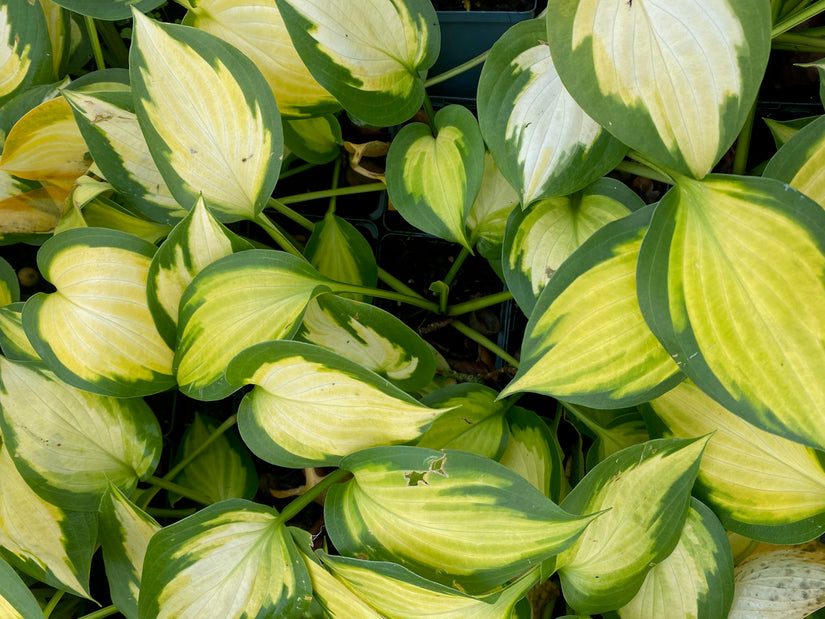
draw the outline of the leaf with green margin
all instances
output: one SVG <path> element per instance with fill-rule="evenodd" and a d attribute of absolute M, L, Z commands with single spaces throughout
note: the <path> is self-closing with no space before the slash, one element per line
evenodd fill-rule
<path fill-rule="evenodd" d="M 4 444 L 0 449 L 0 495 L 3 499 L 0 503 L 0 555 L 18 570 L 49 585 L 81 597 L 92 599 L 89 590 L 89 580 L 92 558 L 95 551 L 98 527 L 97 516 L 91 513 L 66 511 L 45 501 L 31 489 L 17 471 L 7 449 Z"/>
<path fill-rule="evenodd" d="M 625 449 L 597 465 L 567 496 L 562 503 L 563 508 L 573 513 L 590 513 L 601 510 L 609 510 L 593 523 L 573 545 L 559 556 L 557 565 L 566 602 L 580 613 L 594 614 L 617 609 L 630 601 L 638 591 L 650 569 L 669 555 L 676 547 L 687 516 L 690 500 L 690 492 L 697 474 L 702 452 L 707 443 L 706 439 L 657 439 Z"/>
<path fill-rule="evenodd" d="M 567 196 L 544 199 L 525 209 L 515 209 L 508 219 L 503 242 L 503 272 L 508 286 L 522 311 L 529 316 L 540 293 L 564 261 L 595 232 L 608 223 L 619 219 L 644 206 L 643 201 L 623 183 L 609 178 L 602 178 L 583 190 Z"/>
<path fill-rule="evenodd" d="M 424 387 L 432 381 L 435 375 L 435 356 L 429 344 L 400 320 L 391 314 L 377 307 L 332 294 L 324 294 L 311 301 L 304 316 L 302 325 L 294 339 L 324 347 L 348 358 L 375 372 L 406 391 L 411 392 Z"/>
<path fill-rule="evenodd" d="M 561 402 L 565 409 L 573 415 L 568 419 L 582 433 L 592 437 L 594 441 L 587 454 L 586 465 L 588 469 L 592 468 L 607 457 L 623 449 L 649 440 L 650 436 L 645 421 L 637 407 L 633 408 L 605 411 L 565 402 Z"/>
<path fill-rule="evenodd" d="M 375 287 L 377 280 L 377 263 L 372 249 L 369 243 L 359 231 L 352 224 L 328 211 L 321 222 L 316 223 L 304 251 L 305 258 L 324 276 L 337 281 L 366 286 Z M 359 300 L 365 300 L 359 294 Z"/>
<path fill-rule="evenodd" d="M 798 131 L 769 161 L 763 173 L 764 177 L 774 178 L 789 184 L 815 201 L 825 209 L 825 173 L 820 165 L 816 165 L 825 155 L 825 116 L 821 116 Z"/>
<path fill-rule="evenodd" d="M 147 547 L 151 538 L 161 527 L 153 518 L 134 505 L 116 486 L 110 485 L 100 503 L 100 539 L 109 587 L 113 602 L 119 611 L 129 619 L 138 619 L 138 600 L 140 589 L 140 579 Z"/>
<path fill-rule="evenodd" d="M 425 579 L 400 565 L 382 561 L 371 561 L 341 556 L 335 556 L 319 551 L 318 554 L 323 562 L 341 582 L 385 616 L 397 619 L 418 619 L 432 617 L 443 619 L 498 619 L 511 616 L 514 606 L 538 580 L 538 572 L 535 568 L 499 592 L 482 597 L 473 597 L 453 588 Z"/>
<path fill-rule="evenodd" d="M 159 24 L 134 11 L 134 34 L 130 54 L 130 72 L 137 116 L 151 154 L 172 194 L 181 205 L 194 204 L 201 193 L 209 209 L 222 221 L 253 220 L 261 213 L 276 184 L 281 164 L 283 144 L 282 127 L 277 105 L 268 84 L 252 61 L 234 47 L 215 36 L 191 27 L 172 24 Z"/>
<path fill-rule="evenodd" d="M 802 118 L 792 119 L 785 121 L 779 121 L 769 118 L 762 119 L 772 134 L 776 148 L 779 149 L 791 139 L 800 130 L 812 122 L 819 118 L 819 116 L 812 116 Z"/>
<path fill-rule="evenodd" d="M 141 396 L 161 392 L 175 384 L 172 374 L 172 351 L 161 338 L 151 317 L 146 298 L 146 283 L 149 266 L 156 247 L 148 242 L 123 232 L 96 228 L 78 228 L 63 232 L 44 243 L 37 255 L 39 271 L 58 289 L 53 293 L 37 293 L 28 300 L 23 309 L 23 325 L 27 336 L 40 357 L 57 376 L 70 385 L 102 395 L 121 397 Z"/>
<path fill-rule="evenodd" d="M 818 59 L 820 60 L 807 63 L 795 63 L 794 66 L 802 68 L 816 68 L 819 78 L 820 85 L 819 92 L 820 102 L 825 106 L 825 58 Z M 807 3 L 805 0 L 800 0 L 799 5 L 801 6 Z"/>
<path fill-rule="evenodd" d="M 335 466 L 341 457 L 369 447 L 408 442 L 417 438 L 446 409 L 433 409 L 421 404 L 381 377 L 349 359 L 315 345 L 289 341 L 263 342 L 244 350 L 233 359 L 226 371 L 226 380 L 235 387 L 252 384 L 256 387 L 243 398 L 238 413 L 238 426 L 243 440 L 255 455 L 270 463 L 291 468 Z"/>
<path fill-rule="evenodd" d="M 140 480 L 149 477 L 157 466 L 162 446 L 160 426 L 151 409 L 142 399 L 111 398 L 76 389 L 59 380 L 50 372 L 27 363 L 16 363 L 0 356 L 0 426 L 5 444 L 13 456 L 16 467 L 31 488 L 48 501 L 66 510 L 95 512 L 110 482 L 130 493 Z"/>
<path fill-rule="evenodd" d="M 82 215 L 88 227 L 100 227 L 123 231 L 139 237 L 154 245 L 164 239 L 172 230 L 174 226 L 149 221 L 142 216 L 137 216 L 125 208 L 113 201 L 99 196 L 83 206 Z M 73 189 L 73 198 L 77 193 L 77 189 L 83 186 L 79 178 Z M 55 232 L 61 232 L 62 220 Z"/>
<path fill-rule="evenodd" d="M 627 148 L 585 113 L 564 87 L 555 68 L 547 40 L 545 20 L 535 19 L 521 22 L 511 27 L 494 45 L 482 69 L 478 90 L 479 121 L 484 138 L 503 174 L 518 192 L 525 207 L 540 199 L 570 194 L 590 184 L 614 168 L 623 158 Z"/>
<path fill-rule="evenodd" d="M 20 287 L 17 275 L 13 267 L 4 259 L 0 256 L 0 307 L 2 307 L 20 301 Z"/>
<path fill-rule="evenodd" d="M 340 124 L 337 118 L 331 114 L 322 116 L 302 119 L 283 119 L 284 145 L 299 158 L 310 163 L 321 165 L 332 161 L 340 155 L 343 144 L 343 138 Z"/>
<path fill-rule="evenodd" d="M 28 112 L 42 103 L 58 96 L 60 93 L 55 84 L 39 84 L 22 89 L 10 97 L 4 104 L 0 105 L 0 138 L 0 142 L 4 141 L 12 127 Z"/>
<path fill-rule="evenodd" d="M 327 291 L 330 282 L 307 263 L 289 254 L 272 250 L 250 250 L 226 256 L 207 266 L 193 279 L 180 301 L 177 347 L 174 366 L 180 390 L 186 395 L 201 400 L 219 400 L 236 390 L 224 378 L 225 367 L 242 350 L 257 343 L 291 337 L 298 329 L 307 304 L 317 295 Z"/>
<path fill-rule="evenodd" d="M 519 203 L 519 196 L 499 170 L 489 152 L 485 152 L 483 174 L 480 188 L 466 221 L 467 226 L 470 232 L 470 244 L 482 242 L 495 246 L 503 243 L 507 219 L 513 210 Z"/>
<path fill-rule="evenodd" d="M 696 499 L 691 499 L 691 505 L 678 544 L 672 553 L 649 571 L 641 588 L 632 601 L 618 610 L 618 616 L 624 619 L 644 619 L 652 617 L 694 617 L 698 619 L 711 619 L 728 616 L 734 593 L 734 580 L 733 559 L 726 532 L 712 511 Z"/>
<path fill-rule="evenodd" d="M 258 475 L 250 453 L 238 436 L 230 430 L 222 434 L 205 448 L 175 478 L 175 483 L 196 490 L 200 495 L 210 498 L 214 503 L 233 498 L 253 499 L 258 489 Z M 183 434 L 176 456 L 176 462 L 186 458 L 204 444 L 221 425 L 219 421 L 213 418 L 196 413 L 192 423 Z M 170 502 L 174 505 L 177 499 L 173 497 Z"/>
<path fill-rule="evenodd" d="M 299 617 L 308 606 L 311 598 L 311 584 L 307 570 L 290 534 L 273 509 L 241 499 L 232 499 L 208 507 L 157 532 L 150 541 L 144 561 L 139 602 L 139 617 L 170 617 L 191 618 L 207 616 L 222 617 Z"/>
<path fill-rule="evenodd" d="M 173 197 L 151 155 L 133 108 L 130 89 L 125 92 L 130 95 L 128 101 L 122 101 L 123 90 L 117 87 L 113 90 L 93 93 L 80 89 L 63 89 L 62 94 L 72 107 L 75 119 L 93 158 L 107 180 L 116 190 L 126 204 L 153 220 L 165 223 L 176 223 L 186 214 L 186 210 Z"/>
<path fill-rule="evenodd" d="M 695 488 L 696 495 L 713 509 L 726 528 L 754 539 L 776 544 L 793 544 L 809 541 L 825 532 L 825 471 L 815 450 L 759 429 L 727 410 L 687 380 L 669 392 L 650 402 L 650 409 L 665 426 L 662 434 L 687 438 L 714 433 L 704 453 Z"/>
<path fill-rule="evenodd" d="M 128 19 L 132 16 L 132 9 L 145 13 L 150 11 L 164 4 L 164 0 L 51 0 L 57 4 L 78 14 L 106 21 L 116 21 Z"/>
<path fill-rule="evenodd" d="M 712 175 L 699 182 L 682 177 L 658 204 L 640 252 L 637 280 L 640 307 L 647 323 L 683 371 L 698 387 L 732 412 L 764 430 L 816 448 L 825 447 L 825 383 L 822 379 L 825 364 L 825 209 L 781 181 L 765 178 Z"/>
<path fill-rule="evenodd" d="M 377 3 L 366 0 L 351 0 L 345 4 L 330 3 L 326 0 L 275 0 L 295 48 L 314 78 L 336 98 L 348 112 L 363 122 L 377 126 L 391 126 L 408 120 L 421 107 L 425 93 L 422 74 L 435 63 L 440 49 L 440 31 L 434 7 L 426 0 L 389 0 Z"/>
<path fill-rule="evenodd" d="M 393 205 L 406 221 L 423 231 L 470 248 L 467 236 L 466 221 L 480 189 L 484 170 L 484 143 L 475 118 L 468 109 L 458 105 L 450 105 L 436 112 L 434 129 L 423 123 L 411 123 L 402 128 L 392 142 L 387 157 L 386 174 L 387 190 Z"/>
<path fill-rule="evenodd" d="M 225 227 L 210 213 L 200 196 L 195 205 L 185 218 L 176 226 L 155 254 L 150 265 L 147 282 L 147 295 L 149 308 L 159 332 L 168 345 L 175 348 L 180 300 L 186 288 L 203 268 L 222 257 L 253 248 L 251 244 Z"/>
<path fill-rule="evenodd" d="M 443 388 L 428 394 L 421 400 L 422 403 L 435 408 L 450 409 L 433 422 L 432 426 L 415 442 L 417 446 L 432 449 L 452 449 L 466 451 L 496 460 L 503 454 L 509 435 L 505 414 L 508 408 L 507 404 L 496 401 L 497 392 L 486 386 L 473 383 L 464 383 Z"/>
<path fill-rule="evenodd" d="M 645 323 L 636 296 L 636 274 L 637 256 L 651 216 L 650 206 L 604 226 L 594 234 L 562 264 L 541 293 L 528 322 L 522 346 L 521 365 L 514 379 L 501 394 L 530 391 L 553 396 L 572 403 L 599 408 L 620 408 L 635 405 L 663 393 L 683 379 L 679 369 Z"/>
<path fill-rule="evenodd" d="M 45 619 L 43 613 L 34 596 L 20 577 L 10 565 L 0 557 L 0 614 L 7 619 Z"/>
<path fill-rule="evenodd" d="M 26 336 L 22 324 L 22 310 L 24 305 L 21 301 L 0 307 L 0 349 L 7 358 L 13 361 L 31 361 L 42 362 Z"/>
<path fill-rule="evenodd" d="M 698 178 L 704 177 L 734 142 L 750 111 L 765 71 L 770 50 L 771 19 L 769 2 L 754 3 L 750 0 L 724 0 L 660 4 L 642 0 L 630 4 L 625 0 L 575 0 L 560 4 L 547 15 L 548 39 L 555 66 L 566 88 L 584 111 L 620 140 L 664 167 Z"/>
<path fill-rule="evenodd" d="M 3 76 L 0 80 L 0 107 L 31 86 L 45 83 L 52 80 L 52 68 L 51 47 L 46 20 L 40 3 L 26 0 L 8 0 L 0 5 L 0 62 L 0 72 Z"/>
<path fill-rule="evenodd" d="M 561 509 L 518 475 L 496 462 L 478 455 L 452 450 L 440 451 L 408 446 L 393 446 L 367 449 L 342 459 L 340 467 L 353 473 L 355 479 L 330 487 L 325 504 L 325 518 L 331 541 L 342 555 L 397 563 L 425 578 L 474 595 L 486 593 L 569 547 L 598 514 L 576 517 Z"/>
<path fill-rule="evenodd" d="M 808 617 L 813 612 L 825 606 L 825 551 L 820 543 L 801 547 L 779 549 L 754 556 L 738 566 L 735 571 L 736 590 L 728 619 L 770 619 L 774 617 L 793 619 Z"/>
<path fill-rule="evenodd" d="M 242 3 L 231 0 L 199 0 L 190 8 L 182 23 L 213 34 L 236 47 L 253 61 L 269 84 L 277 101 L 281 114 L 291 118 L 302 118 L 334 112 L 340 109 L 340 105 L 312 76 L 292 44 L 284 22 L 274 0 L 248 0 Z"/>

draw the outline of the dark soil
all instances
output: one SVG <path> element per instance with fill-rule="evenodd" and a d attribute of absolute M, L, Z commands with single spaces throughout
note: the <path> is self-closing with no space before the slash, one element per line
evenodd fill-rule
<path fill-rule="evenodd" d="M 469 4 L 469 10 L 478 11 L 524 11 L 531 10 L 534 6 L 535 2 L 532 0 L 469 0 L 469 3 L 462 0 L 431 0 L 436 10 L 443 11 L 468 11 L 467 4 Z"/>

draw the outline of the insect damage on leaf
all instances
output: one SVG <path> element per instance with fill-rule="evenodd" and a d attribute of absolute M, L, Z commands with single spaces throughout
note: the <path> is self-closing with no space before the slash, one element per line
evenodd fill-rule
<path fill-rule="evenodd" d="M 408 471 L 404 473 L 404 477 L 407 481 L 407 486 L 417 486 L 421 484 L 429 486 L 428 477 L 432 474 L 442 475 L 444 477 L 450 477 L 445 469 L 446 461 L 446 454 L 439 458 L 431 460 L 427 471 Z"/>

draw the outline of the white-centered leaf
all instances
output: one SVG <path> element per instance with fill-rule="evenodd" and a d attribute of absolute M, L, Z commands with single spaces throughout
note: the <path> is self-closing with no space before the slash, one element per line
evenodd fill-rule
<path fill-rule="evenodd" d="M 466 223 L 470 233 L 470 240 L 472 244 L 482 241 L 494 246 L 499 245 L 503 242 L 507 220 L 510 214 L 519 203 L 519 197 L 517 193 L 500 171 L 489 152 L 485 152 L 482 182 L 478 194 L 467 218 Z"/>

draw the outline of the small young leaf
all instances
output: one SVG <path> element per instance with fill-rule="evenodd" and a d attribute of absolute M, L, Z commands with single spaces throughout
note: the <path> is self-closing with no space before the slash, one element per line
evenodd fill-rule
<path fill-rule="evenodd" d="M 332 161 L 340 155 L 343 142 L 341 127 L 337 118 L 331 114 L 318 117 L 302 119 L 285 119 L 283 124 L 285 147 L 302 160 L 319 165 Z"/>
<path fill-rule="evenodd" d="M 510 214 L 519 203 L 519 196 L 500 171 L 489 153 L 485 153 L 483 175 L 481 184 L 478 194 L 468 215 L 466 223 L 470 233 L 470 243 L 474 244 L 482 241 L 493 246 L 501 245 L 504 239 L 506 223 Z"/>
<path fill-rule="evenodd" d="M 825 116 L 821 116 L 798 131 L 771 159 L 763 172 L 763 176 L 780 180 L 789 184 L 812 199 L 825 209 L 825 180 L 823 176 L 821 167 L 816 165 L 825 152 Z"/>
<path fill-rule="evenodd" d="M 377 281 L 377 265 L 373 251 L 369 243 L 359 231 L 350 223 L 332 213 L 327 213 L 322 221 L 316 223 L 305 249 L 304 254 L 311 264 L 324 276 L 337 281 L 359 285 L 374 287 Z"/>

